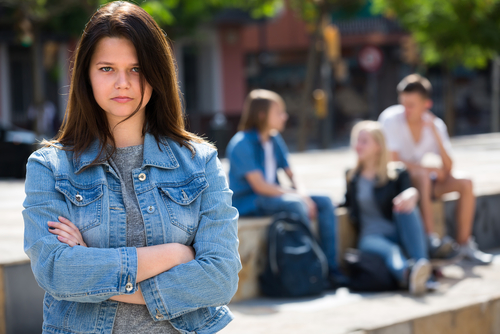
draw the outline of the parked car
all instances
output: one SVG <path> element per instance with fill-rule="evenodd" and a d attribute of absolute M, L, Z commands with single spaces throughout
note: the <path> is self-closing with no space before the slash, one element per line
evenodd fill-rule
<path fill-rule="evenodd" d="M 17 128 L 4 128 L 0 127 L 0 178 L 24 178 L 26 173 L 26 166 L 27 160 L 30 155 L 37 147 L 37 141 L 36 134 L 33 132 L 28 130 Z"/>

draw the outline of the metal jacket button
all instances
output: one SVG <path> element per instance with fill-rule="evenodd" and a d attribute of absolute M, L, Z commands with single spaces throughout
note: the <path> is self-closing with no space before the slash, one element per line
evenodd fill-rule
<path fill-rule="evenodd" d="M 83 200 L 83 196 L 79 194 L 78 193 L 75 197 L 76 201 L 81 202 Z"/>
<path fill-rule="evenodd" d="M 128 282 L 125 287 L 127 292 L 128 292 L 132 291 L 133 287 L 132 283 L 130 282 Z"/>
<path fill-rule="evenodd" d="M 138 176 L 138 178 L 141 182 L 146 180 L 146 174 L 144 173 L 140 173 Z"/>
<path fill-rule="evenodd" d="M 154 317 L 156 317 L 156 319 L 160 320 L 161 318 L 162 320 L 163 316 L 162 314 L 158 314 Z"/>
<path fill-rule="evenodd" d="M 153 206 L 148 206 L 147 211 L 147 212 L 151 214 L 154 213 L 155 209 L 155 207 Z"/>

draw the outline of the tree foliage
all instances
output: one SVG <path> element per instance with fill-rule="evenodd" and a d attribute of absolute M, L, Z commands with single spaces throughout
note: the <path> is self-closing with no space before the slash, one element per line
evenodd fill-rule
<path fill-rule="evenodd" d="M 428 64 L 444 63 L 450 67 L 462 64 L 470 68 L 486 66 L 491 58 L 500 53 L 500 0 L 373 0 L 373 9 L 375 13 L 381 13 L 391 17 L 395 17 L 404 27 L 410 31 L 421 49 L 423 61 Z"/>

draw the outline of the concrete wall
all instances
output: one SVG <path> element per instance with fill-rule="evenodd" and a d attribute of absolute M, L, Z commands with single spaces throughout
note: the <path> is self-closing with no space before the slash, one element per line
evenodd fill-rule
<path fill-rule="evenodd" d="M 3 329 L 6 334 L 33 334 L 41 332 L 43 317 L 42 307 L 44 292 L 38 285 L 35 280 L 28 262 L 22 264 L 2 266 L 3 278 L 3 288 L 0 294 L 3 294 L 4 308 L 4 315 L 5 321 Z M 0 326 L 0 333 L 2 330 Z"/>
<path fill-rule="evenodd" d="M 500 194 L 495 195 L 491 195 L 481 196 L 477 198 L 476 206 L 475 221 L 473 229 L 473 233 L 480 249 L 485 249 L 500 248 Z M 457 200 L 445 202 L 445 212 L 447 231 L 450 236 L 455 236 L 456 215 L 455 214 L 457 204 Z"/>

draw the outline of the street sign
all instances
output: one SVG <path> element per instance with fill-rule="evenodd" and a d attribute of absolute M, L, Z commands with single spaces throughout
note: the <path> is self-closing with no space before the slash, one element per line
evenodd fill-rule
<path fill-rule="evenodd" d="M 383 60 L 383 54 L 381 50 L 377 47 L 373 46 L 365 46 L 359 53 L 358 57 L 358 61 L 360 66 L 364 71 L 369 72 L 375 72 L 381 67 Z"/>

